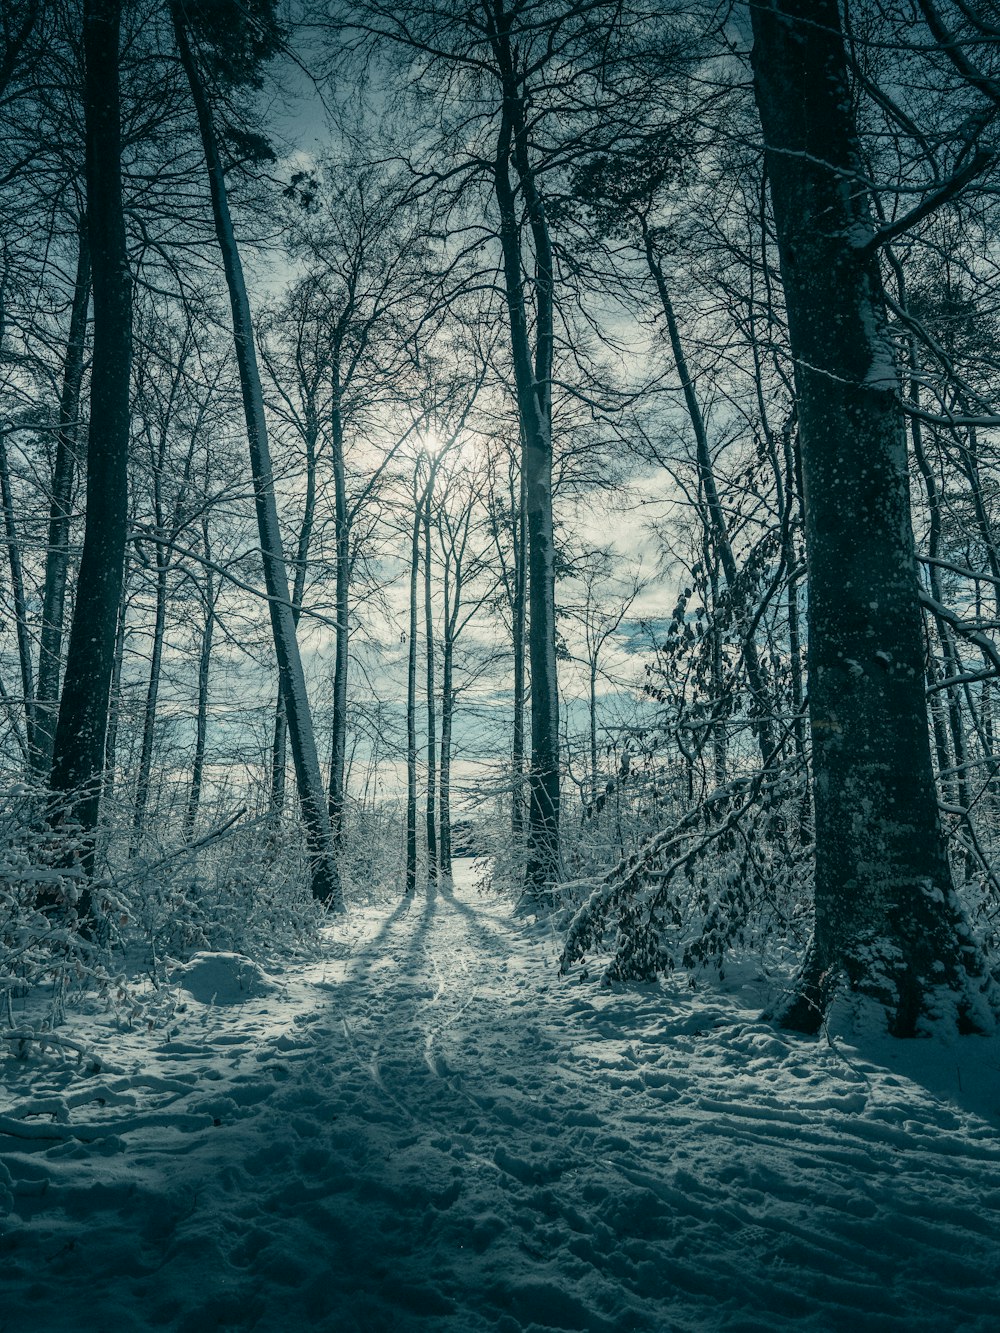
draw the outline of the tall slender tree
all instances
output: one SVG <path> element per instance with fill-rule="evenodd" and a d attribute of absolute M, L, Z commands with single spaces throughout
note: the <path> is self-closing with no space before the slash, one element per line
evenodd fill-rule
<path fill-rule="evenodd" d="M 418 587 L 421 521 L 426 494 L 419 489 L 419 466 L 415 464 L 412 483 L 412 520 L 410 538 L 407 649 L 407 684 L 406 707 L 407 767 L 404 892 L 408 895 L 414 893 L 417 877 L 417 732 L 416 727 L 418 635 Z"/>
<path fill-rule="evenodd" d="M 434 476 L 428 480 L 427 492 L 424 498 L 422 519 L 423 537 L 426 715 L 427 721 L 426 753 L 427 757 L 427 781 L 425 823 L 429 881 L 434 882 L 438 875 L 437 800 L 437 752 L 435 674 L 435 636 L 434 632 L 432 551 L 431 544 L 432 510 L 434 502 Z"/>
<path fill-rule="evenodd" d="M 80 218 L 77 263 L 59 409 L 59 425 L 53 466 L 37 676 L 35 741 L 39 768 L 47 773 L 51 763 L 58 708 L 68 566 L 72 490 L 78 462 L 79 423 L 91 281 L 91 268 L 86 216 Z"/>
<path fill-rule="evenodd" d="M 282 547 L 261 381 L 257 362 L 249 300 L 231 216 L 225 178 L 211 106 L 189 37 L 188 18 L 182 0 L 173 0 L 171 11 L 177 47 L 194 103 L 207 170 L 216 237 L 223 261 L 230 301 L 236 357 L 239 371 L 253 478 L 256 514 L 279 678 L 305 831 L 313 895 L 335 908 L 343 908 L 342 888 L 333 848 L 327 804 L 321 776 Z M 209 21 L 214 35 L 228 34 L 230 70 L 248 81 L 257 64 L 270 53 L 277 38 L 270 0 L 263 0 L 254 25 L 247 24 L 244 9 L 225 5 L 226 15 L 195 6 L 195 18 Z"/>

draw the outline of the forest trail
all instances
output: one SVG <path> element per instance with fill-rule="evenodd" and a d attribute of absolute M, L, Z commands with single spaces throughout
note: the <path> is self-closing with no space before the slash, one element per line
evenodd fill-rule
<path fill-rule="evenodd" d="M 872 1042 L 861 1049 L 788 1037 L 759 1022 L 757 998 L 649 987 L 612 991 L 556 977 L 554 941 L 478 893 L 466 863 L 454 885 L 390 909 L 357 908 L 330 930 L 324 959 L 289 965 L 266 992 L 234 1003 L 187 1001 L 166 1032 L 129 1035 L 99 1073 L 47 1056 L 3 1060 L 0 1109 L 1 1333 L 97 1333 L 321 1330 L 325 1333 L 534 1333 L 556 1329 L 590 1333 L 812 1330 L 993 1333 L 1000 1292 L 1000 1042 L 973 1038 L 954 1048 Z M 77 1017 L 72 1034 L 111 1049 L 112 1035 L 93 1018 Z"/>

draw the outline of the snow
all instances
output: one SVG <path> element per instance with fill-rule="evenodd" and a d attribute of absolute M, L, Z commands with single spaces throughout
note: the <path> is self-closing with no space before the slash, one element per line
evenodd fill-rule
<path fill-rule="evenodd" d="M 783 1329 L 986 1333 L 996 1328 L 1000 1283 L 1000 1040 L 969 1037 L 953 1044 L 791 1037 L 758 1020 L 764 994 L 745 980 L 735 994 L 657 985 L 609 990 L 556 976 L 558 940 L 477 893 L 468 863 L 457 864 L 456 886 L 403 903 L 355 909 L 327 929 L 321 958 L 261 973 L 236 955 L 203 955 L 177 974 L 177 1007 L 166 1029 L 119 1034 L 105 1016 L 76 1014 L 64 1035 L 106 1056 L 99 1070 L 66 1047 L 0 1055 L 0 1257 L 5 1281 L 0 1326 L 7 1333 L 314 1329 L 340 1333 L 584 1330 L 588 1333 L 766 1333 Z"/>
<path fill-rule="evenodd" d="M 261 966 L 245 956 L 230 952 L 198 952 L 185 964 L 174 969 L 170 976 L 171 983 L 182 989 L 196 1001 L 207 1004 L 240 1004 L 250 997 L 267 994 L 273 985 Z"/>

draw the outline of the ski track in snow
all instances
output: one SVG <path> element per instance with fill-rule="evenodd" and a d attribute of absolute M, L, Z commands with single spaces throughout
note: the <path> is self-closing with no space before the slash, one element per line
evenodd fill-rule
<path fill-rule="evenodd" d="M 123 1039 L 78 1015 L 69 1032 L 115 1054 L 97 1074 L 51 1055 L 4 1059 L 0 1123 L 0 1330 L 9 1333 L 318 1329 L 335 1333 L 584 1330 L 588 1333 L 814 1330 L 994 1333 L 1000 1322 L 1000 1040 L 968 1039 L 955 1046 L 871 1041 L 861 1049 L 785 1036 L 758 1020 L 758 1006 L 718 992 L 649 987 L 611 990 L 555 976 L 556 942 L 476 894 L 466 866 L 456 885 L 391 909 L 356 909 L 329 930 L 325 960 L 289 966 L 272 992 L 222 1006 L 190 1001 L 166 1031 Z"/>

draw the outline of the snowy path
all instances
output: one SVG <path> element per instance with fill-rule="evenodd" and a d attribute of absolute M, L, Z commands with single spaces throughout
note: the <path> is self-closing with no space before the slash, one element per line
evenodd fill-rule
<path fill-rule="evenodd" d="M 596 1333 L 806 1330 L 993 1333 L 1000 1320 L 1000 1042 L 972 1040 L 941 1052 L 924 1042 L 847 1051 L 777 1035 L 728 996 L 647 989 L 611 992 L 555 978 L 553 943 L 525 932 L 467 884 L 390 912 L 360 909 L 331 931 L 327 960 L 288 968 L 276 993 L 227 1007 L 190 1003 L 168 1032 L 133 1038 L 102 1072 L 90 1075 L 50 1057 L 3 1061 L 0 1115 L 0 1325 L 2 1333 L 250 1330 L 373 1333 L 581 1330 Z"/>

